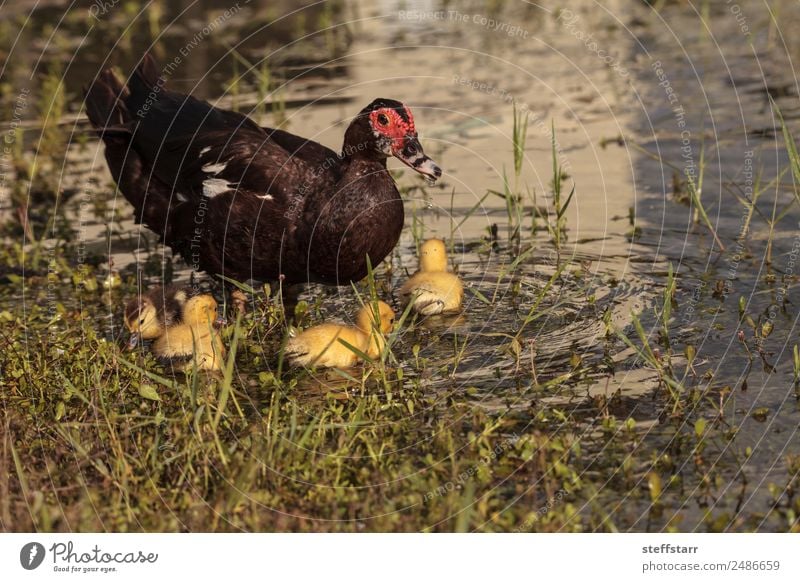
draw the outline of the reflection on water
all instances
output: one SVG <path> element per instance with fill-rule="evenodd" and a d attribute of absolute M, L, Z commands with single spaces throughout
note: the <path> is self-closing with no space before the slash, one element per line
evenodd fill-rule
<path fill-rule="evenodd" d="M 593 441 L 599 420 L 586 412 L 589 399 L 618 392 L 617 413 L 639 420 L 654 451 L 668 446 L 652 396 L 657 378 L 610 329 L 632 330 L 630 313 L 640 314 L 648 337 L 656 338 L 655 322 L 670 262 L 678 282 L 671 341 L 697 348 L 695 366 L 711 392 L 727 385 L 737 391 L 738 445 L 755 447 L 743 470 L 764 478 L 795 435 L 799 415 L 791 397 L 791 348 L 795 341 L 798 212 L 792 204 L 783 138 L 769 101 L 774 98 L 793 128 L 800 113 L 795 82 L 785 73 L 800 40 L 781 34 L 756 2 L 741 2 L 740 14 L 713 4 L 708 15 L 695 14 L 683 3 L 669 3 L 656 15 L 645 4 L 573 2 L 567 11 L 552 3 L 465 2 L 455 8 L 435 1 L 327 2 L 291 12 L 275 3 L 255 0 L 242 5 L 213 0 L 152 5 L 146 18 L 135 18 L 138 8 L 119 5 L 100 10 L 87 2 L 68 13 L 59 42 L 44 44 L 53 15 L 62 11 L 60 3 L 37 7 L 15 50 L 45 68 L 69 53 L 75 57 L 62 65 L 72 102 L 100 68 L 114 63 L 127 73 L 148 46 L 163 64 L 181 57 L 170 76 L 170 87 L 213 100 L 339 149 L 348 117 L 378 95 L 400 99 L 413 109 L 425 148 L 446 172 L 441 184 L 431 188 L 404 172 L 399 182 L 407 189 L 407 229 L 394 254 L 390 287 L 416 266 L 414 237 L 439 236 L 454 241 L 454 263 L 468 286 L 466 314 L 461 322 L 430 323 L 400 337 L 398 350 L 409 357 L 414 344 L 423 345 L 419 355 L 441 369 L 459 362 L 450 375 L 425 378 L 424 389 L 448 391 L 456 387 L 491 411 L 525 415 L 538 406 L 558 406 L 580 420 L 588 444 Z M 85 253 L 110 256 L 118 269 L 162 262 L 154 237 L 132 224 L 129 206 L 118 197 L 101 206 L 99 215 L 80 201 L 108 195 L 109 177 L 96 141 L 71 140 L 63 182 L 69 215 L 80 220 Z M 530 255 L 510 269 L 518 254 L 507 242 L 510 231 L 506 201 L 486 190 L 502 191 L 504 180 L 514 178 L 512 105 L 529 116 L 528 138 L 518 184 L 540 216 L 524 215 L 524 245 Z M 565 215 L 569 238 L 560 259 L 571 262 L 558 289 L 546 287 L 558 264 L 543 215 L 553 216 L 551 128 L 555 127 L 557 156 L 576 194 Z M 741 328 L 740 296 L 757 326 L 769 320 L 775 330 L 760 343 L 769 366 L 751 363 L 735 334 Z M 721 251 L 687 199 L 686 172 L 702 183 L 702 202 L 727 251 Z M 321 313 L 336 318 L 353 294 L 310 287 L 299 297 L 311 302 L 322 293 L 332 294 Z M 535 389 L 519 367 L 527 365 L 539 384 L 573 371 L 564 388 L 554 393 Z M 525 329 L 518 347 L 509 342 L 534 307 L 545 314 Z M 5 82 L 25 87 L 28 71 L 5 65 Z M 87 130 L 74 106 L 66 117 L 75 138 Z M 797 4 L 778 1 L 782 20 L 797 22 Z M 756 405 L 774 411 L 766 425 L 747 418 Z M 752 212 L 746 201 L 763 185 L 769 185 Z M 190 276 L 183 264 L 174 263 L 177 281 Z M 21 18 L 33 8 L 23 3 L 12 8 Z M 321 383 L 313 379 L 300 387 L 312 393 Z M 120 38 L 120 21 L 135 22 Z M 768 222 L 787 209 L 772 232 Z"/>

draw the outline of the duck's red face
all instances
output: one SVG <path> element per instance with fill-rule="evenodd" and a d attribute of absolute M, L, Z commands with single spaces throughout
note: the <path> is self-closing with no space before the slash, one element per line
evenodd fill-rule
<path fill-rule="evenodd" d="M 400 105 L 399 107 L 382 107 L 372 110 L 369 115 L 370 125 L 377 139 L 378 147 L 388 156 L 394 156 L 419 173 L 431 179 L 435 180 L 441 176 L 441 170 L 430 158 L 425 155 L 417 135 L 412 114 L 408 107 Z"/>

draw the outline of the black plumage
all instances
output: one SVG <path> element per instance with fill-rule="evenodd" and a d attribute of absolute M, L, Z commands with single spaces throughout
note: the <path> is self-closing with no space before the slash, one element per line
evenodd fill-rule
<path fill-rule="evenodd" d="M 154 231 L 193 268 L 241 280 L 273 280 L 283 276 L 287 283 L 317 282 L 346 285 L 367 275 L 367 256 L 375 266 L 389 254 L 398 241 L 404 220 L 403 202 L 386 167 L 386 158 L 391 154 L 430 179 L 438 178 L 442 171 L 422 152 L 410 110 L 397 100 L 378 99 L 361 111 L 347 128 L 341 153 L 281 130 L 261 127 L 240 113 L 220 109 L 196 98 L 167 90 L 154 60 L 147 54 L 126 86 L 109 70 L 103 71 L 85 93 L 88 118 L 104 140 L 106 160 L 122 194 L 134 205 L 136 219 Z"/>

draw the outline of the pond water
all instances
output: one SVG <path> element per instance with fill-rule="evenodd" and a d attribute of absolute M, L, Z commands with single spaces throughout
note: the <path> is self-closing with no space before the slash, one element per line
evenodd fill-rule
<path fill-rule="evenodd" d="M 67 11 L 58 34 L 50 36 L 54 15 L 65 13 L 62 3 L 17 4 L 7 18 L 31 18 L 7 52 L 43 68 L 61 62 L 68 102 L 60 126 L 71 135 L 59 182 L 74 243 L 67 260 L 91 256 L 149 284 L 165 276 L 186 282 L 191 274 L 182 261 L 163 255 L 153 236 L 132 223 L 129 204 L 113 192 L 101 149 L 78 110 L 80 91 L 101 67 L 114 64 L 127 73 L 148 46 L 163 63 L 185 50 L 190 55 L 169 79 L 170 87 L 249 113 L 266 125 L 277 124 L 338 150 L 348 117 L 379 95 L 401 100 L 413 110 L 423 145 L 445 172 L 439 184 L 430 187 L 389 161 L 405 191 L 407 228 L 381 279 L 390 290 L 416 268 L 416 240 L 435 235 L 453 244 L 452 264 L 468 285 L 463 317 L 430 321 L 399 334 L 398 353 L 409 361 L 418 356 L 446 374 L 422 374 L 423 390 L 476 402 L 518 431 L 535 429 L 577 436 L 587 459 L 582 478 L 600 482 L 592 502 L 603 506 L 620 529 L 662 529 L 676 523 L 650 510 L 650 499 L 621 497 L 614 490 L 625 463 L 633 459 L 633 479 L 646 488 L 650 464 L 671 454 L 685 480 L 681 494 L 666 502 L 685 532 L 703 528 L 707 514 L 726 511 L 734 525 L 771 530 L 786 527 L 765 514 L 772 498 L 767 484 L 786 481 L 786 456 L 800 452 L 798 408 L 792 354 L 797 339 L 797 260 L 800 213 L 776 104 L 793 132 L 800 133 L 798 91 L 792 64 L 800 51 L 800 40 L 791 31 L 800 21 L 798 3 L 749 1 L 688 4 L 681 2 L 575 1 L 567 9 L 551 2 L 467 2 L 405 1 L 318 3 L 290 12 L 289 3 L 205 1 L 157 4 L 158 14 L 137 19 L 138 4 L 87 3 Z M 296 299 L 319 304 L 319 316 L 348 321 L 354 303 L 353 290 L 307 286 Z M 684 465 L 693 463 L 682 439 L 694 433 L 699 418 L 716 427 L 706 459 L 715 469 L 713 487 Z M 676 422 L 659 370 L 639 354 L 644 339 L 687 392 L 695 393 L 691 409 Z M 554 245 L 553 149 L 564 174 L 563 197 L 575 192 L 564 214 L 564 240 Z M 33 82 L 26 66 L 4 65 L 7 103 Z M 514 108 L 528 121 L 527 140 L 517 176 L 514 157 Z M 18 310 L 35 298 L 11 290 L 2 294 L 2 309 Z M 500 194 L 505 181 L 522 196 L 519 219 Z M 620 452 L 612 436 L 629 428 L 637 433 L 636 446 Z M 0 191 L 5 217 L 13 217 L 13 185 L 4 179 Z M 105 313 L 109 338 L 119 333 L 119 308 L 110 305 Z M 699 183 L 703 212 L 691 202 L 686 173 Z M 35 108 L 25 106 L 18 117 L 25 127 L 36 128 Z M 609 429 L 598 409 L 635 424 Z M 663 323 L 665 289 L 676 286 L 667 323 Z M 319 385 L 314 376 L 300 380 L 298 395 Z M 274 345 L 265 340 L 264 360 L 272 360 Z M 35 131 L 25 134 L 25 148 L 35 146 Z M 514 219 L 520 223 L 520 240 L 512 240 Z M 267 74 L 272 86 L 258 89 Z M 127 19 L 136 23 L 122 35 Z"/>

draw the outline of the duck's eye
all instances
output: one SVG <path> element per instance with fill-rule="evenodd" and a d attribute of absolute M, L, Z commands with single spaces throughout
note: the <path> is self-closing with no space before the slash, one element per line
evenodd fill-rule
<path fill-rule="evenodd" d="M 380 114 L 379 114 L 377 118 L 380 125 L 384 126 L 388 125 L 389 121 L 388 117 L 384 114 L 382 113 Z"/>
<path fill-rule="evenodd" d="M 139 321 L 140 324 L 144 324 L 145 320 L 144 316 L 143 319 L 142 317 Z"/>

